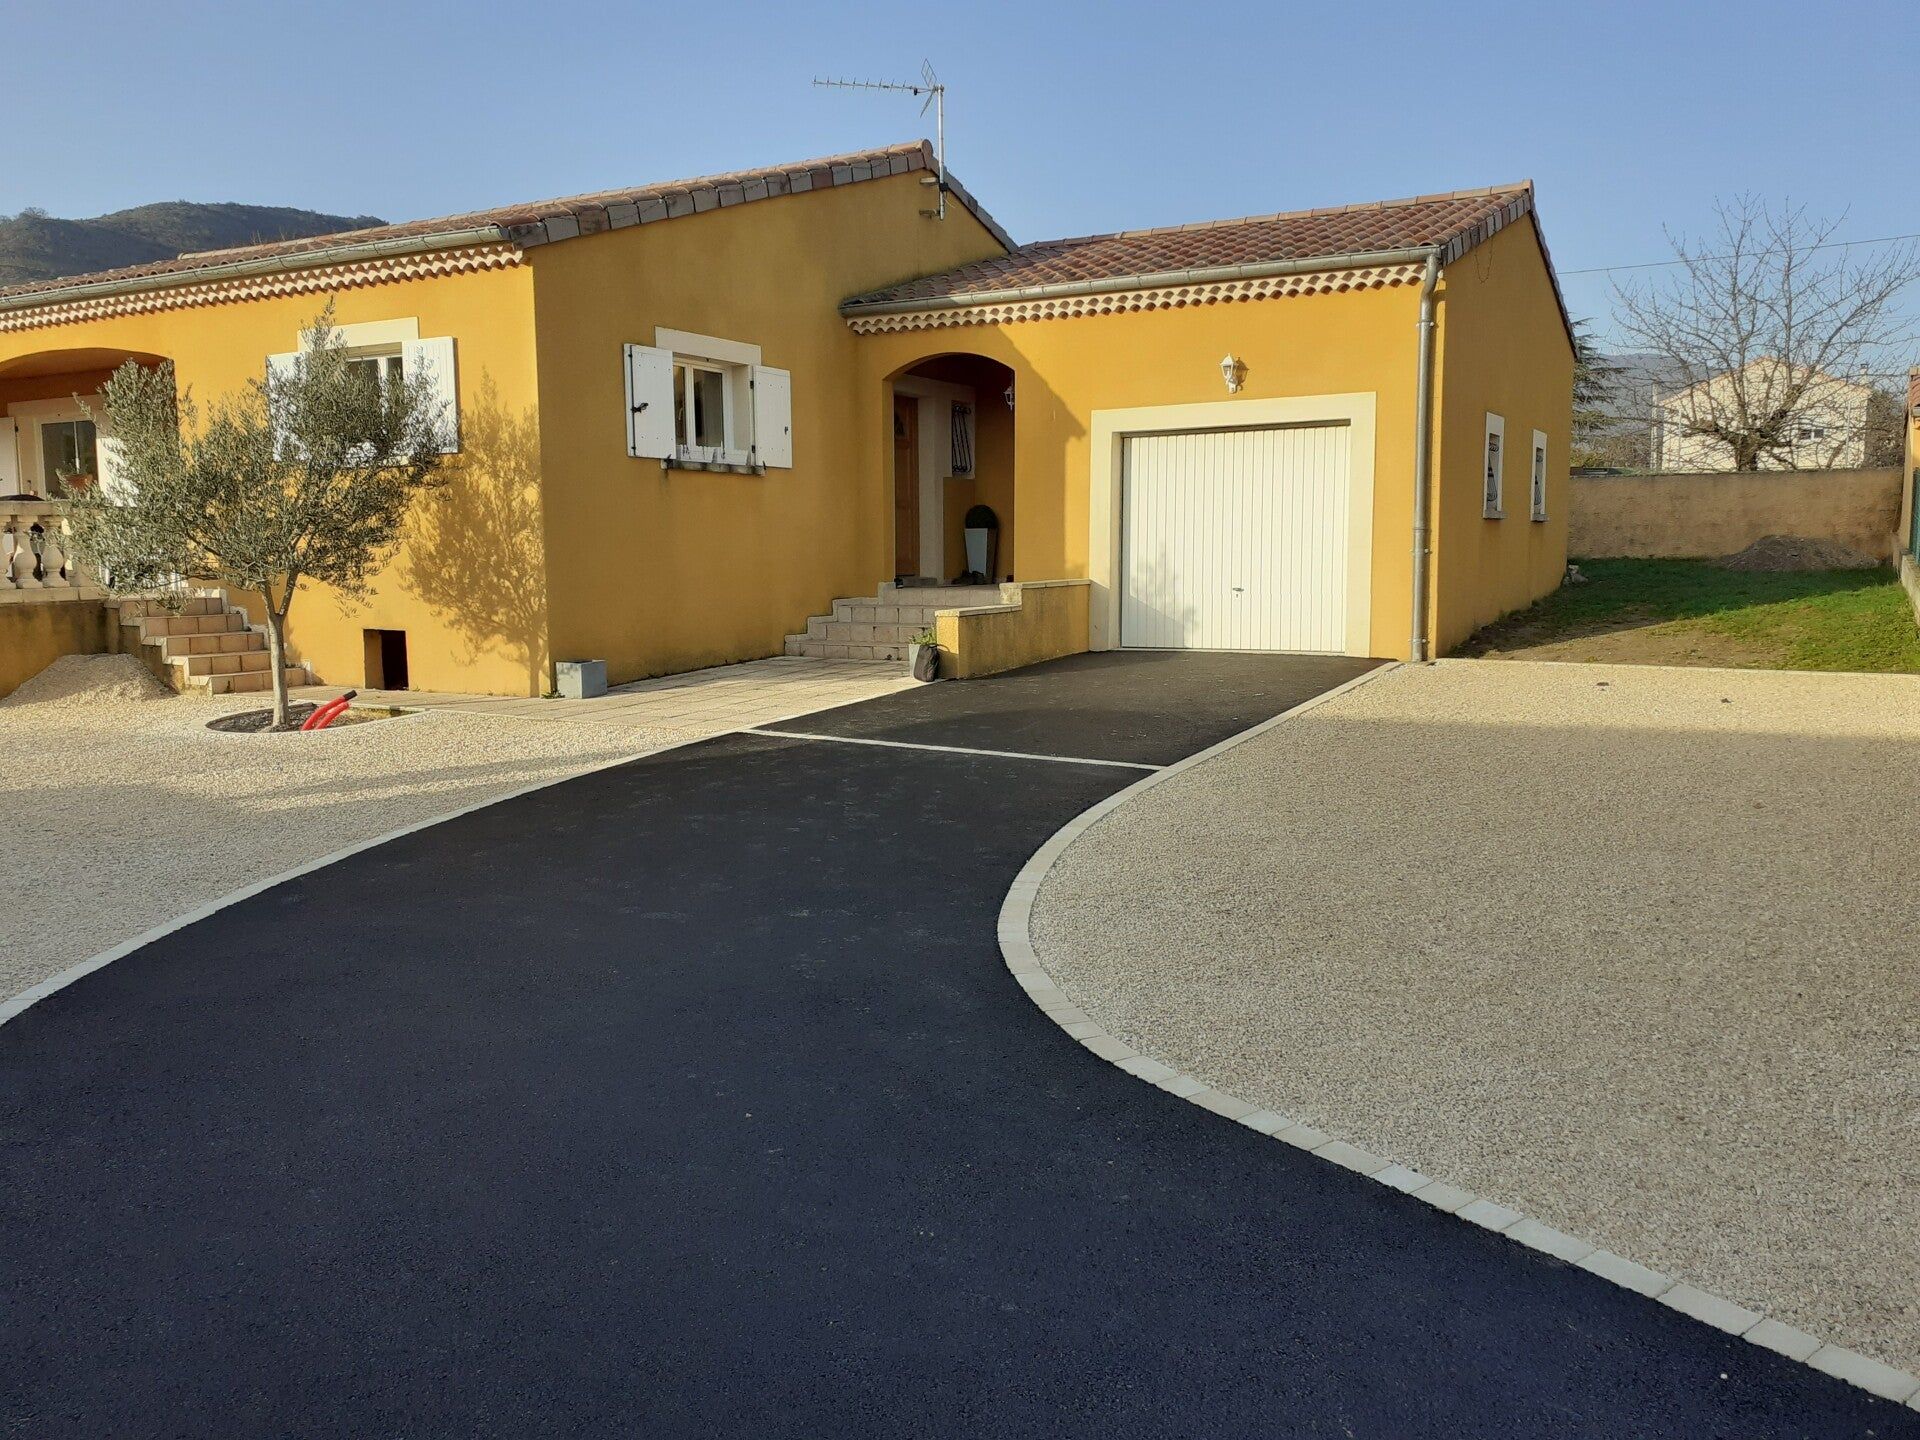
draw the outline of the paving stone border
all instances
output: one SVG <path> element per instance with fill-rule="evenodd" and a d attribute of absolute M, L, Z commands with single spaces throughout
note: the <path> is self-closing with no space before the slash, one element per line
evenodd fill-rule
<path fill-rule="evenodd" d="M 1070 820 L 1033 854 L 1010 887 L 998 917 L 998 937 L 1004 963 L 1031 1001 L 1078 1043 L 1123 1071 L 1217 1115 L 1350 1170 L 1481 1227 L 1895 1403 L 1920 1412 L 1920 1378 L 1837 1345 L 1558 1230 L 1501 1203 L 1377 1155 L 1270 1108 L 1260 1107 L 1177 1071 L 1110 1034 L 1074 1003 L 1039 960 L 1031 939 L 1032 909 L 1043 881 L 1066 849 L 1109 814 L 1146 790 L 1403 666 L 1396 663 L 1379 667 L 1117 791 Z"/>

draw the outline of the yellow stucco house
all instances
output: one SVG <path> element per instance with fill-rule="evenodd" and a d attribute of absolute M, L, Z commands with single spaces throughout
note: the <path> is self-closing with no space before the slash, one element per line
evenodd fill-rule
<path fill-rule="evenodd" d="M 1920 624 L 1920 366 L 1909 372 L 1905 396 L 1902 498 L 1895 561 L 1901 582 L 1914 606 L 1916 622 Z"/>
<path fill-rule="evenodd" d="M 437 375 L 457 419 L 456 481 L 423 503 L 405 544 L 364 602 L 303 592 L 289 623 L 290 652 L 318 680 L 490 693 L 544 694 L 558 660 L 603 659 L 614 682 L 775 653 L 889 657 L 931 616 L 962 675 L 1080 649 L 1122 646 L 1317 651 L 1404 657 L 1442 652 L 1479 625 L 1556 587 L 1564 567 L 1573 344 L 1527 185 L 1017 246 L 919 142 L 828 159 L 224 252 L 0 290 L 0 496 L 49 496 L 65 475 L 111 469 L 112 447 L 80 407 L 119 363 L 172 361 L 180 383 L 203 395 L 235 388 L 298 347 L 301 329 L 329 298 L 356 355 Z M 0 589 L 65 584 L 17 544 L 0 558 Z"/>

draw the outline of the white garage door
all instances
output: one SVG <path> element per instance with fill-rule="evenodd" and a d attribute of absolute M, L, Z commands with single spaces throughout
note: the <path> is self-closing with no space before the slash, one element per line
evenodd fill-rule
<path fill-rule="evenodd" d="M 1345 424 L 1131 436 L 1124 441 L 1120 643 L 1128 647 L 1341 652 L 1345 648 L 1348 552 L 1349 428 Z"/>

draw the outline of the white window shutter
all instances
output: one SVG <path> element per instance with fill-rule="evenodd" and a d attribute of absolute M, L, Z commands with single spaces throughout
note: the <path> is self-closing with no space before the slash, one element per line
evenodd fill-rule
<path fill-rule="evenodd" d="M 111 500 L 125 501 L 133 499 L 133 491 L 124 478 L 124 454 L 122 443 L 107 431 L 103 423 L 96 422 L 96 482 L 102 495 Z"/>
<path fill-rule="evenodd" d="M 426 376 L 432 382 L 434 398 L 440 402 L 441 453 L 450 454 L 459 452 L 459 412 L 455 344 L 453 337 L 436 337 L 404 342 L 402 346 L 402 369 L 404 377 Z"/>
<path fill-rule="evenodd" d="M 634 344 L 624 345 L 627 446 L 630 457 L 668 459 L 675 454 L 675 438 L 673 388 L 673 353 L 668 350 Z"/>
<path fill-rule="evenodd" d="M 791 428 L 791 373 L 783 369 L 757 365 L 752 367 L 754 459 L 760 465 L 778 468 L 792 468 L 793 452 Z"/>
<path fill-rule="evenodd" d="M 297 376 L 300 359 L 300 352 L 290 352 L 282 354 L 271 354 L 266 357 L 266 368 L 270 386 L 277 382 L 290 382 Z M 289 447 L 284 424 L 279 416 L 271 416 L 274 422 L 276 458 L 283 460 L 287 458 Z"/>
<path fill-rule="evenodd" d="M 10 417 L 0 416 L 0 495 L 10 495 L 21 493 L 18 453 L 17 422 Z"/>

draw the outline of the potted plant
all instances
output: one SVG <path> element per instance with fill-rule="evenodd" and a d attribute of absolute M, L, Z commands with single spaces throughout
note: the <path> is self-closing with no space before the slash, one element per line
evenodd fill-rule
<path fill-rule="evenodd" d="M 925 682 L 937 679 L 939 650 L 933 628 L 928 628 L 917 634 L 909 644 L 909 658 L 911 673 L 915 680 Z"/>

